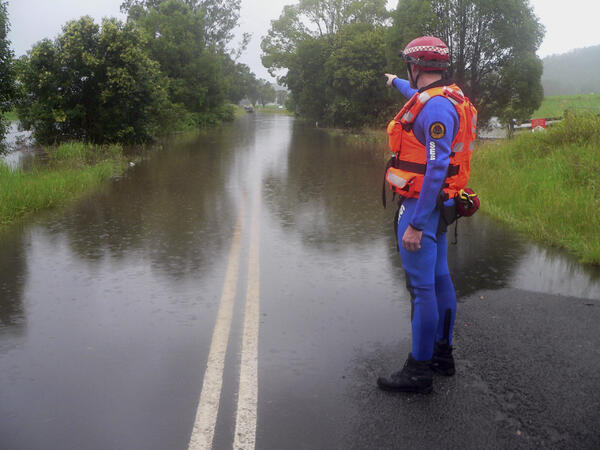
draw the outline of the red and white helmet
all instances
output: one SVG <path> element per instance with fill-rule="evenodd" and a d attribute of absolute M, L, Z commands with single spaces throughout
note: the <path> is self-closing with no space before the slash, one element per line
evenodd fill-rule
<path fill-rule="evenodd" d="M 422 36 L 411 41 L 400 54 L 402 58 L 406 63 L 414 65 L 423 71 L 444 71 L 450 66 L 449 48 L 441 39 L 431 36 Z"/>

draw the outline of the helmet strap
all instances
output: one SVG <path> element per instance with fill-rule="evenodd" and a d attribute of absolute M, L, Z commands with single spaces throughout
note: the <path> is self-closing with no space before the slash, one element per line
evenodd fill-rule
<path fill-rule="evenodd" d="M 412 66 L 409 62 L 407 65 L 410 82 L 412 86 L 414 89 L 418 89 L 418 87 L 417 83 L 419 78 L 421 74 L 421 72 L 418 74 L 416 78 L 415 78 L 413 73 Z"/>

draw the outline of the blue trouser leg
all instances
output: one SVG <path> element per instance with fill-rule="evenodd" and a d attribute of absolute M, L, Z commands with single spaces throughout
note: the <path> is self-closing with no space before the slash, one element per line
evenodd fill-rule
<path fill-rule="evenodd" d="M 435 293 L 437 301 L 438 313 L 439 318 L 435 342 L 452 345 L 453 330 L 457 306 L 456 296 L 452 281 L 449 272 L 447 262 L 447 246 L 446 233 L 443 233 L 438 236 L 437 243 L 437 254 L 435 272 Z"/>
<path fill-rule="evenodd" d="M 407 285 L 412 297 L 412 312 L 411 316 L 412 334 L 412 353 L 414 358 L 418 360 L 427 360 L 432 357 L 434 341 L 452 345 L 453 330 L 457 306 L 456 296 L 447 265 L 447 245 L 446 232 L 436 236 L 439 215 L 437 211 L 433 213 L 423 232 L 420 251 L 414 252 L 409 252 L 403 249 L 401 243 L 402 237 L 408 225 L 416 203 L 416 199 L 408 199 L 404 203 L 398 218 L 398 239 L 403 266 L 406 273 Z"/>
<path fill-rule="evenodd" d="M 439 315 L 435 289 L 435 272 L 438 253 L 438 244 L 436 234 L 439 217 L 439 212 L 435 211 L 423 231 L 421 243 L 421 249 L 415 252 L 409 252 L 402 248 L 402 238 L 412 216 L 412 212 L 416 204 L 416 199 L 407 199 L 404 203 L 398 218 L 398 238 L 402 262 L 407 278 L 407 285 L 413 298 L 412 322 L 412 357 L 419 361 L 432 359 L 435 336 L 438 329 Z"/>

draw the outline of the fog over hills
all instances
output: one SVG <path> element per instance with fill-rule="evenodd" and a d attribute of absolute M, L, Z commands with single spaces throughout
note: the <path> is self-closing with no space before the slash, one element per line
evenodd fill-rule
<path fill-rule="evenodd" d="M 566 95 L 600 93 L 600 45 L 594 46 L 576 49 L 563 54 L 553 55 L 548 56 L 543 59 L 544 69 L 542 77 L 542 82 L 545 96 L 560 95 Z"/>

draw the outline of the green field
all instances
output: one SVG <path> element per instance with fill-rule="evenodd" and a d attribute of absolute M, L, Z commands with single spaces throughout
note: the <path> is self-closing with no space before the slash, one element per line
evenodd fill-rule
<path fill-rule="evenodd" d="M 532 118 L 542 118 L 563 117 L 565 109 L 574 112 L 591 112 L 600 114 L 600 93 L 584 95 L 576 95 L 554 96 L 545 97 L 540 108 L 533 113 Z"/>
<path fill-rule="evenodd" d="M 566 248 L 584 262 L 600 266 L 600 116 L 588 113 L 570 116 L 543 133 L 523 133 L 513 139 L 484 144 L 473 153 L 470 183 L 482 200 L 482 210 L 526 233 L 530 236 L 544 243 Z"/>

